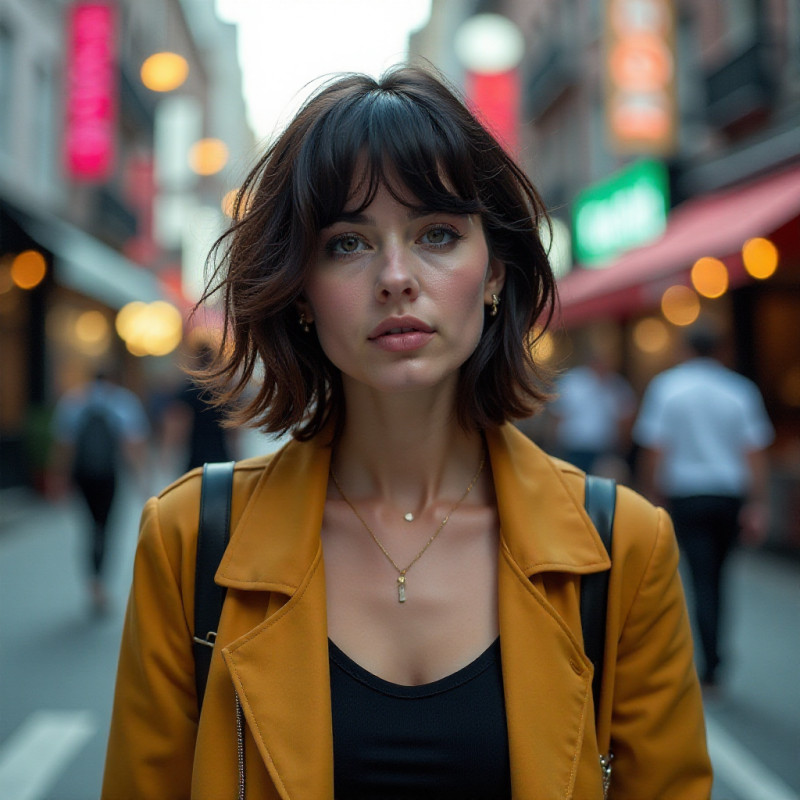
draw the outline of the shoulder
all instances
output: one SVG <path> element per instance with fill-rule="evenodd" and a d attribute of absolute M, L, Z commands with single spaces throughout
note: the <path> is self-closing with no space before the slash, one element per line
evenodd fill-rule
<path fill-rule="evenodd" d="M 158 546 L 165 548 L 171 561 L 180 562 L 188 558 L 193 562 L 196 545 L 202 486 L 202 468 L 198 467 L 184 474 L 147 502 L 142 515 L 141 538 L 142 542 L 156 538 L 160 541 Z M 275 454 L 235 462 L 231 515 L 231 529 L 235 526 L 244 509 L 262 477 L 269 471 L 275 459 Z"/>
<path fill-rule="evenodd" d="M 674 538 L 671 521 L 666 511 L 652 503 L 635 490 L 621 483 L 617 483 L 613 530 L 612 559 L 616 569 L 628 573 L 644 573 L 655 551 L 666 542 L 667 549 L 671 549 L 671 542 Z M 550 458 L 553 465 L 559 472 L 571 495 L 582 505 L 584 501 L 586 474 L 575 466 L 555 458 Z"/>
<path fill-rule="evenodd" d="M 658 530 L 668 518 L 664 509 L 656 506 L 632 488 L 617 482 L 614 525 L 615 548 L 625 549 L 634 548 L 641 548 L 646 551 L 653 543 L 653 538 L 658 534 Z M 576 504 L 583 506 L 585 494 L 586 473 L 570 463 L 539 450 L 540 455 L 550 463 Z M 532 442 L 531 447 L 538 449 Z M 621 544 L 616 544 L 618 538 Z"/>
<path fill-rule="evenodd" d="M 726 367 L 720 365 L 719 370 L 719 379 L 723 382 L 733 391 L 748 399 L 756 398 L 760 399 L 761 395 L 760 391 L 755 382 L 740 373 Z"/>

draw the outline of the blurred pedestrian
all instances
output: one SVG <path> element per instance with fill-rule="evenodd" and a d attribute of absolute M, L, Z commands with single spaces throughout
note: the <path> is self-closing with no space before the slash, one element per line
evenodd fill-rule
<path fill-rule="evenodd" d="M 611 357 L 604 349 L 592 344 L 588 348 L 584 362 L 563 374 L 557 384 L 557 398 L 549 407 L 550 414 L 556 418 L 555 441 L 558 456 L 584 470 L 621 479 L 627 478 L 627 459 L 630 446 L 630 431 L 636 411 L 636 399 L 634 391 L 626 379 L 614 370 Z"/>
<path fill-rule="evenodd" d="M 633 433 L 635 441 L 642 447 L 642 485 L 654 500 L 665 503 L 671 513 L 680 545 L 688 561 L 694 592 L 694 607 L 703 655 L 702 682 L 710 686 L 717 682 L 722 657 L 719 642 L 720 623 L 723 597 L 723 569 L 728 555 L 740 531 L 752 541 L 758 541 L 766 535 L 767 515 L 767 461 L 765 450 L 775 435 L 758 389 L 752 381 L 724 366 L 718 358 L 724 341 L 718 329 L 707 320 L 700 320 L 685 332 L 685 361 L 655 377 L 647 388 Z"/>
<path fill-rule="evenodd" d="M 238 463 L 233 476 L 231 538 L 212 585 L 194 587 L 202 471 L 194 470 L 146 504 L 121 652 L 103 790 L 106 799 L 185 797 L 320 798 L 574 798 L 601 800 L 609 746 L 615 747 L 611 797 L 708 800 L 711 778 L 687 615 L 677 571 L 678 551 L 667 515 L 624 486 L 617 492 L 613 566 L 584 509 L 584 473 L 545 454 L 508 421 L 530 415 L 543 401 L 541 365 L 534 363 L 527 339 L 553 308 L 555 282 L 539 232 L 546 218 L 543 202 L 523 171 L 448 87 L 427 71 L 403 66 L 378 79 L 352 74 L 332 78 L 310 98 L 245 180 L 208 297 L 222 286 L 227 337 L 206 377 L 215 381 L 217 402 L 232 403 L 254 385 L 257 391 L 234 409 L 234 420 L 295 437 L 275 454 Z M 595 716 L 590 658 L 584 653 L 579 596 L 582 576 L 611 568 L 603 688 Z M 200 641 L 214 641 L 201 710 L 192 651 L 193 593 L 205 598 L 218 585 L 226 589 L 218 628 Z"/>
<path fill-rule="evenodd" d="M 77 489 L 84 500 L 91 519 L 88 562 L 89 588 L 93 609 L 99 613 L 106 609 L 107 597 L 103 576 L 109 519 L 113 506 L 121 468 L 126 459 L 139 473 L 144 466 L 149 425 L 143 406 L 135 394 L 115 383 L 108 370 L 100 369 L 88 383 L 64 394 L 57 404 L 53 421 L 55 446 L 53 463 L 56 491 L 59 495 L 71 484 Z"/>
<path fill-rule="evenodd" d="M 163 412 L 164 434 L 164 446 L 168 449 L 185 448 L 186 454 L 184 469 L 188 471 L 207 462 L 231 461 L 236 457 L 236 433 L 234 429 L 225 426 L 226 411 L 218 405 L 209 402 L 208 391 L 193 378 L 189 377 Z M 199 343 L 193 352 L 190 365 L 192 369 L 202 372 L 214 361 L 214 349 L 209 343 Z"/>

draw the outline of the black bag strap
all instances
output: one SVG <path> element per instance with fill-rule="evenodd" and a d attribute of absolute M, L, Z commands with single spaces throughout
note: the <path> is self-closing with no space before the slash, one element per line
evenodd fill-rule
<path fill-rule="evenodd" d="M 201 709 L 226 589 L 214 583 L 214 577 L 229 539 L 231 501 L 234 469 L 235 462 L 205 463 L 203 469 L 198 530 L 194 601 L 194 627 L 193 646 L 198 709 Z"/>
<path fill-rule="evenodd" d="M 595 711 L 595 720 L 598 720 L 600 691 L 602 681 L 609 579 L 611 571 L 607 570 L 583 576 L 581 583 L 580 594 L 580 611 L 585 653 L 595 667 L 592 686 Z M 614 480 L 587 474 L 585 482 L 585 508 L 610 557 L 612 552 L 612 539 L 616 500 L 616 484 Z"/>

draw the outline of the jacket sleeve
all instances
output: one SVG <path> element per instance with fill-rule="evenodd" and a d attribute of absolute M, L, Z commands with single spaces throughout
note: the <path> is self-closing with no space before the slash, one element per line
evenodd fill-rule
<path fill-rule="evenodd" d="M 158 500 L 151 498 L 143 511 L 132 586 L 123 633 L 102 793 L 103 800 L 176 800 L 189 797 L 197 719 L 191 634 L 185 615 L 181 583 L 181 558 L 191 555 L 182 553 L 178 536 L 166 547 L 159 520 Z"/>
<path fill-rule="evenodd" d="M 625 582 L 634 577 L 634 585 L 622 587 L 622 596 L 631 598 L 620 610 L 621 614 L 615 671 L 610 747 L 614 757 L 610 797 L 614 800 L 641 800 L 646 797 L 662 800 L 708 800 L 711 792 L 711 767 L 707 751 L 702 699 L 694 665 L 691 631 L 678 569 L 679 554 L 670 518 L 658 508 L 656 538 L 642 536 L 631 547 L 640 549 L 643 543 L 652 548 L 642 561 L 644 568 L 621 573 Z"/>

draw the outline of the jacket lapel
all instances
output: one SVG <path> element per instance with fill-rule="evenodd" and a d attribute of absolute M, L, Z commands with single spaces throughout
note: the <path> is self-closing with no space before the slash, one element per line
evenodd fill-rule
<path fill-rule="evenodd" d="M 318 441 L 310 444 L 291 443 L 276 456 L 261 479 L 233 534 L 217 575 L 217 583 L 240 589 L 258 589 L 270 591 L 270 614 L 258 626 L 223 649 L 223 655 L 237 691 L 248 726 L 278 792 L 285 798 L 333 797 L 333 767 L 325 586 L 320 535 L 331 450 Z"/>
<path fill-rule="evenodd" d="M 547 457 L 516 429 L 508 425 L 486 433 L 501 525 L 501 543 L 498 568 L 499 618 L 514 797 L 572 797 L 585 729 L 591 718 L 591 669 L 579 640 L 577 581 L 547 580 L 609 569 L 610 561 L 582 506 L 582 496 Z M 333 767 L 325 585 L 320 538 L 330 459 L 328 440 L 320 436 L 309 444 L 291 443 L 275 456 L 259 480 L 235 530 L 217 574 L 217 582 L 234 589 L 270 591 L 269 615 L 259 625 L 223 649 L 223 655 L 241 701 L 246 721 L 276 788 L 285 799 L 333 797 Z M 559 586 L 557 603 L 548 586 Z"/>
<path fill-rule="evenodd" d="M 591 666 L 574 631 L 579 630 L 577 581 L 563 578 L 609 568 L 610 561 L 582 506 L 582 497 L 574 495 L 553 462 L 512 427 L 506 426 L 487 435 L 501 526 L 501 548 L 498 568 L 499 620 L 510 751 L 513 796 L 572 798 L 585 731 L 591 719 Z M 558 593 L 558 608 L 552 603 Z"/>

